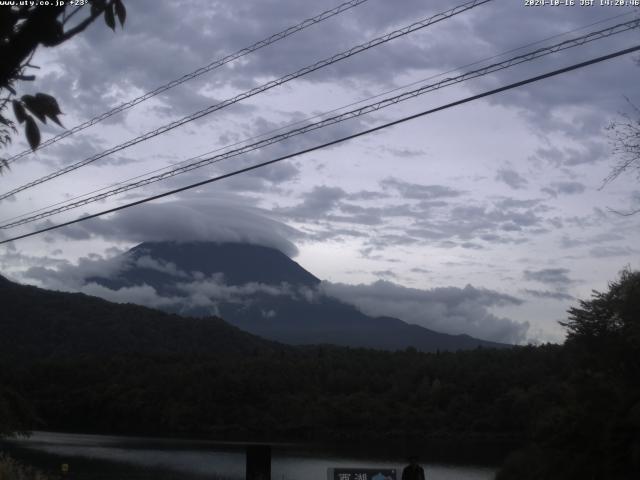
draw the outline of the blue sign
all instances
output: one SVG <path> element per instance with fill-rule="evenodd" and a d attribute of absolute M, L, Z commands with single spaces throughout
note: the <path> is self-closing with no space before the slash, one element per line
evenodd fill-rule
<path fill-rule="evenodd" d="M 328 478 L 330 480 L 397 480 L 395 469 L 356 468 L 330 468 L 328 472 L 329 473 Z"/>

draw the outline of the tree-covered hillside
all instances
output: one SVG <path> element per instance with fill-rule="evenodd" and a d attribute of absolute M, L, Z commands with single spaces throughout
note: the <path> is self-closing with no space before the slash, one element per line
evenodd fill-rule
<path fill-rule="evenodd" d="M 2 312 L 0 319 L 0 355 L 17 357 L 20 361 L 92 355 L 138 354 L 142 355 L 185 354 L 239 355 L 261 348 L 268 349 L 275 348 L 277 344 L 246 333 L 217 318 L 186 318 L 131 304 L 116 304 L 82 294 L 57 292 L 17 284 L 0 277 L 0 301 Z"/>
<path fill-rule="evenodd" d="M 3 367 L 0 372 L 3 388 L 32 409 L 29 426 L 50 429 L 115 433 L 200 434 L 220 439 L 321 440 L 360 442 L 407 442 L 423 456 L 435 455 L 457 457 L 475 451 L 479 456 L 516 450 L 506 461 L 498 479 L 630 479 L 640 466 L 640 384 L 637 380 L 640 363 L 640 272 L 627 272 L 604 293 L 599 293 L 569 311 L 567 344 L 424 354 L 412 349 L 394 352 L 321 346 L 293 348 L 265 342 L 214 320 L 211 325 L 130 306 L 119 306 L 83 296 L 45 292 L 51 299 L 35 318 L 20 317 L 21 328 L 6 335 L 7 316 L 2 316 Z M 4 282 L 2 302 L 24 296 L 14 307 L 26 311 L 41 291 Z M 55 328 L 64 321 L 78 326 L 77 332 Z M 88 302 L 93 308 L 69 306 Z M 80 320 L 74 317 L 79 311 L 88 318 Z M 100 338 L 103 346 L 93 351 Z"/>

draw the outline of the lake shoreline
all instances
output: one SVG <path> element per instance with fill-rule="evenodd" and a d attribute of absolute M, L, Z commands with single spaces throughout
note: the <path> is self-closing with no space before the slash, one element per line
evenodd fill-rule
<path fill-rule="evenodd" d="M 201 433 L 189 434 L 134 433 L 48 430 L 30 432 L 36 435 L 76 435 L 88 437 L 117 438 L 119 442 L 135 445 L 144 444 L 158 446 L 170 444 L 175 448 L 191 448 L 210 447 L 218 449 L 243 449 L 248 445 L 271 445 L 275 450 L 304 451 L 314 451 L 339 455 L 344 451 L 355 457 L 385 456 L 406 457 L 418 454 L 423 461 L 442 462 L 458 465 L 480 465 L 492 467 L 499 466 L 511 453 L 524 445 L 524 440 L 515 436 L 499 435 L 460 435 L 456 434 L 398 438 L 383 436 L 365 439 L 361 438 L 328 436 L 323 438 L 302 439 L 291 436 L 270 438 L 260 436 L 251 438 L 236 436 L 213 436 Z M 4 442 L 0 439 L 0 448 Z M 8 438 L 9 443 L 14 443 Z"/>
<path fill-rule="evenodd" d="M 17 459 L 51 474 L 57 473 L 61 463 L 70 463 L 82 478 L 101 478 L 114 479 L 133 471 L 142 478 L 181 478 L 195 480 L 214 472 L 220 472 L 220 479 L 242 478 L 245 454 L 243 442 L 220 442 L 211 440 L 158 437 L 108 436 L 52 432 L 36 432 L 31 438 L 0 441 L 0 450 L 6 451 Z M 342 449 L 340 445 L 280 444 L 272 444 L 273 467 L 277 480 L 298 478 L 297 471 L 315 472 L 309 478 L 316 478 L 321 472 L 323 479 L 327 468 L 342 466 L 370 466 L 401 469 L 407 459 L 401 451 L 382 446 L 365 449 L 355 445 L 351 445 Z M 420 458 L 426 468 L 440 473 L 429 478 L 472 480 L 486 480 L 492 478 L 497 468 L 496 464 L 464 464 L 433 460 L 422 454 Z M 106 476 L 99 472 L 112 472 Z"/>

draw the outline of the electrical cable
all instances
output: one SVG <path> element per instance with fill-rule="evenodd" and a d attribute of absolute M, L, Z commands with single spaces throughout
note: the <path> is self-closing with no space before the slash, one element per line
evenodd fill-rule
<path fill-rule="evenodd" d="M 0 241 L 0 245 L 37 235 L 125 209 L 218 181 L 295 157 L 331 146 L 418 118 L 440 111 L 480 99 L 492 95 L 516 88 L 571 71 L 624 55 L 635 52 L 640 50 L 640 45 L 635 46 L 562 68 L 478 94 L 393 121 L 319 145 L 263 162 L 228 173 L 143 199 L 59 224 L 50 226 L 39 230 Z"/>
<path fill-rule="evenodd" d="M 157 136 L 234 104 L 238 102 L 305 75 L 395 39 L 409 34 L 491 1 L 493 0 L 474 0 L 414 23 L 359 45 L 303 68 L 295 72 L 271 81 L 247 91 L 234 97 L 196 112 L 118 145 L 30 182 L 0 195 L 0 201 L 15 194 L 63 175 L 87 165 L 107 156 Z"/>
<path fill-rule="evenodd" d="M 640 18 L 601 30 L 545 47 L 496 63 L 427 85 L 344 113 L 315 122 L 263 140 L 182 166 L 154 176 L 145 178 L 137 182 L 125 184 L 103 193 L 71 203 L 55 208 L 18 220 L 0 225 L 0 229 L 12 228 L 92 203 L 184 173 L 253 151 L 266 146 L 306 133 L 367 114 L 416 97 L 432 91 L 508 68 L 554 53 L 579 46 L 636 28 L 640 27 Z M 185 163 L 204 156 L 200 155 L 180 163 Z"/>
<path fill-rule="evenodd" d="M 155 89 L 119 105 L 107 111 L 69 129 L 55 136 L 40 144 L 35 150 L 27 149 L 7 159 L 5 163 L 10 164 L 19 159 L 28 155 L 34 151 L 40 150 L 78 132 L 96 124 L 110 117 L 171 89 L 177 86 L 267 46 L 343 12 L 370 0 L 350 0 L 304 21 L 246 47 L 197 69 Z"/>
<path fill-rule="evenodd" d="M 625 16 L 635 15 L 635 12 L 627 12 L 601 19 L 597 21 L 517 47 L 440 73 L 370 96 L 361 99 L 339 107 L 292 122 L 282 126 L 208 151 L 196 156 L 128 178 L 52 204 L 1 220 L 0 224 L 40 212 L 49 208 L 55 207 L 126 183 L 164 170 L 168 170 L 172 168 L 223 150 L 284 130 L 288 128 L 308 122 L 365 102 L 411 87 L 442 76 L 504 56 L 510 53 L 522 50 L 531 46 L 537 45 L 569 34 Z"/>

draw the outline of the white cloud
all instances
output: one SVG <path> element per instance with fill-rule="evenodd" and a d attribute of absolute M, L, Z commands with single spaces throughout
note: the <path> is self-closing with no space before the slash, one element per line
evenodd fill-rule
<path fill-rule="evenodd" d="M 521 323 L 498 317 L 489 312 L 489 308 L 494 306 L 519 305 L 522 301 L 514 297 L 489 290 L 475 288 L 469 285 L 463 288 L 448 287 L 423 290 L 405 287 L 391 282 L 379 280 L 371 284 L 350 285 L 339 283 L 322 282 L 320 289 L 323 293 L 354 305 L 364 313 L 373 316 L 390 316 L 440 332 L 452 334 L 466 334 L 483 339 L 509 343 L 518 343 L 525 340 L 529 326 L 526 322 Z"/>
<path fill-rule="evenodd" d="M 154 308 L 162 308 L 182 303 L 179 297 L 168 297 L 160 296 L 153 287 L 146 285 L 140 285 L 129 287 L 125 287 L 118 289 L 111 289 L 95 283 L 89 283 L 81 287 L 77 290 L 88 295 L 96 296 L 115 303 L 129 303 L 146 306 Z"/>
<path fill-rule="evenodd" d="M 297 249 L 291 238 L 299 237 L 300 233 L 293 228 L 269 218 L 266 211 L 240 204 L 226 196 L 177 200 L 176 201 L 146 205 L 142 208 L 132 208 L 108 218 L 98 219 L 78 224 L 72 229 L 59 230 L 57 234 L 74 238 L 99 237 L 110 240 L 136 242 L 153 241 L 203 241 L 249 243 L 278 249 L 289 256 L 296 256 Z"/>
<path fill-rule="evenodd" d="M 637 66 L 632 57 L 625 57 L 443 112 L 265 169 L 258 170 L 176 197 L 176 201 L 148 205 L 17 243 L 19 251 L 0 250 L 2 273 L 20 279 L 23 271 L 44 279 L 54 270 L 76 289 L 79 281 L 64 265 L 78 263 L 78 258 L 114 245 L 128 248 L 137 242 L 167 239 L 241 241 L 274 247 L 292 256 L 300 248 L 299 261 L 319 276 L 346 283 L 371 282 L 378 271 L 406 285 L 464 285 L 470 283 L 513 293 L 535 289 L 538 280 L 523 278 L 523 271 L 538 272 L 561 265 L 571 271 L 571 290 L 559 294 L 578 297 L 592 288 L 602 289 L 626 263 L 638 269 L 639 216 L 619 218 L 606 210 L 627 211 L 638 196 L 636 178 L 622 178 L 601 191 L 596 188 L 614 164 L 603 127 L 627 107 L 624 95 L 638 103 Z M 606 7 L 525 9 L 520 2 L 491 2 L 455 18 L 377 48 L 144 143 L 0 203 L 0 218 L 9 218 L 199 154 L 401 85 L 435 75 L 553 35 L 547 45 L 631 18 L 633 13 L 566 35 L 557 35 L 619 13 Z M 59 48 L 39 50 L 33 62 L 41 66 L 36 82 L 22 83 L 19 94 L 42 90 L 57 97 L 65 114 L 63 121 L 68 127 L 337 4 L 333 2 L 274 1 L 209 2 L 137 0 L 131 3 L 126 27 L 114 34 L 101 21 Z M 52 166 L 66 165 L 218 101 L 419 18 L 450 8 L 450 1 L 405 0 L 402 9 L 390 1 L 372 1 L 155 98 L 23 160 L 0 179 L 7 190 L 51 172 Z M 478 92 L 627 46 L 634 32 L 593 43 L 410 101 L 364 118 L 356 124 L 344 124 L 177 177 L 82 210 L 90 213 L 264 160 Z M 536 294 L 530 293 L 531 302 L 513 308 L 508 315 L 530 321 L 537 328 L 553 332 L 567 307 L 557 300 L 557 308 L 540 313 L 533 305 Z M 18 135 L 9 153 L 27 148 L 23 135 Z M 555 294 L 557 284 L 548 284 L 537 295 Z M 43 128 L 43 139 L 61 130 L 49 125 Z M 76 213 L 54 218 L 55 222 L 76 218 Z M 277 213 L 289 226 L 269 218 Z M 385 257 L 403 260 L 390 266 Z M 172 269 L 169 265 L 148 265 L 157 269 Z M 2 230 L 0 239 L 15 232 Z M 411 271 L 418 265 L 428 272 Z"/>

